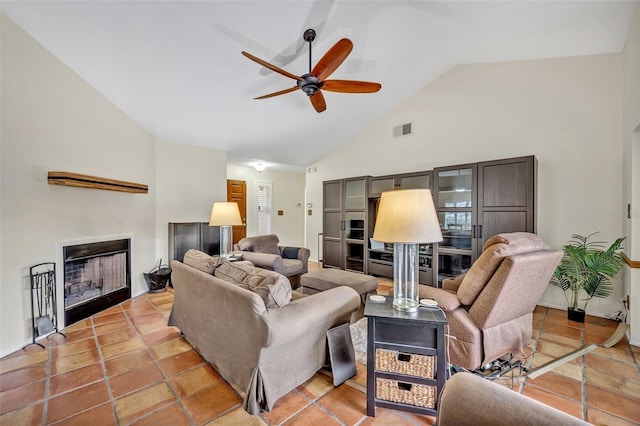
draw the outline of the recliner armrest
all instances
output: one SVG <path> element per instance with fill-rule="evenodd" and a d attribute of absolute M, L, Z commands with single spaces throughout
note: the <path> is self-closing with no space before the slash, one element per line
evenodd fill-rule
<path fill-rule="evenodd" d="M 456 294 L 450 291 L 442 289 L 438 289 L 430 286 L 424 285 L 419 285 L 419 294 L 420 298 L 426 298 L 433 299 L 437 301 L 440 308 L 441 308 L 446 312 L 450 312 L 458 308 L 461 304 Z"/>
<path fill-rule="evenodd" d="M 452 291 L 456 294 L 458 290 L 466 274 L 466 273 L 457 276 L 453 278 L 445 279 L 443 280 L 442 284 L 442 288 L 446 290 Z"/>
<path fill-rule="evenodd" d="M 280 246 L 278 246 L 279 249 L 282 257 L 285 258 L 284 253 L 285 249 L 297 249 L 297 259 L 302 261 L 306 264 L 307 263 L 310 256 L 310 250 L 306 248 L 302 247 Z"/>
<path fill-rule="evenodd" d="M 249 261 L 259 268 L 267 269 L 282 273 L 283 267 L 282 257 L 274 254 L 264 253 L 259 253 L 247 251 L 240 251 L 243 256 L 243 260 Z"/>

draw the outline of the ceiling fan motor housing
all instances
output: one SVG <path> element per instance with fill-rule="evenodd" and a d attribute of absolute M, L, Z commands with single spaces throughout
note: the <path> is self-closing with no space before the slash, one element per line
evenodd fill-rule
<path fill-rule="evenodd" d="M 324 83 L 318 80 L 316 76 L 310 74 L 306 74 L 301 76 L 302 80 L 297 80 L 297 86 L 309 96 L 314 95 L 317 91 L 321 89 Z"/>

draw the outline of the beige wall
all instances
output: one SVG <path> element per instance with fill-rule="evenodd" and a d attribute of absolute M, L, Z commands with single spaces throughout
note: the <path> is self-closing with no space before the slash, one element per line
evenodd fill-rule
<path fill-rule="evenodd" d="M 273 208 L 272 233 L 278 235 L 281 245 L 296 246 L 305 246 L 304 239 L 305 234 L 304 230 L 305 210 L 304 206 L 305 188 L 305 175 L 301 173 L 280 172 L 267 169 L 260 173 L 251 168 L 239 166 L 227 165 L 227 172 L 228 179 L 245 181 L 247 185 L 247 236 L 257 235 L 256 189 L 256 181 L 267 181 L 272 182 L 273 190 Z M 282 216 L 277 215 L 278 210 L 284 211 Z"/>
<path fill-rule="evenodd" d="M 538 158 L 537 231 L 553 248 L 561 248 L 573 233 L 588 234 L 599 230 L 603 239 L 612 240 L 621 235 L 620 214 L 622 191 L 621 95 L 622 55 L 613 54 L 569 58 L 458 66 L 453 69 L 362 131 L 341 147 L 313 165 L 318 171 L 307 175 L 307 201 L 314 204 L 314 214 L 307 222 L 307 238 L 313 238 L 321 231 L 322 180 L 361 175 L 379 175 L 432 169 L 436 167 L 534 154 Z M 619 285 L 615 297 L 605 301 L 597 300 L 589 304 L 589 312 L 601 314 L 622 308 L 619 301 L 621 290 Z M 566 308 L 564 296 L 556 287 L 548 289 L 541 300 L 544 305 Z M 413 122 L 414 134 L 393 140 L 392 126 L 408 122 Z M 314 260 L 317 256 L 314 244 L 310 246 Z"/>
<path fill-rule="evenodd" d="M 156 220 L 156 253 L 166 264 L 169 258 L 168 253 L 168 222 L 208 222 L 214 201 L 226 201 L 226 152 L 197 146 L 162 141 L 158 141 L 155 146 L 156 158 L 155 166 L 157 190 L 157 198 L 155 214 Z"/>
<path fill-rule="evenodd" d="M 627 239 L 625 243 L 625 251 L 632 260 L 640 261 L 640 3 L 636 3 L 635 15 L 628 36 L 623 53 L 623 71 L 624 75 L 623 104 L 624 112 L 623 117 L 623 173 L 624 177 L 622 211 L 622 225 Z M 630 341 L 636 345 L 640 345 L 640 270 L 626 267 L 624 271 L 624 290 L 623 295 L 629 295 L 632 309 L 628 318 L 630 325 Z M 627 204 L 631 204 L 632 210 L 631 218 L 627 217 L 626 212 Z"/>
<path fill-rule="evenodd" d="M 148 290 L 141 274 L 153 268 L 159 258 L 167 259 L 167 222 L 172 221 L 207 221 L 213 201 L 226 199 L 226 154 L 220 151 L 156 140 L 9 20 L 1 15 L 1 81 L 0 242 L 0 357 L 18 349 L 31 340 L 30 298 L 28 288 L 28 267 L 38 263 L 56 260 L 58 269 L 58 286 L 62 288 L 61 249 L 63 242 L 72 240 L 91 241 L 125 235 L 133 238 L 132 263 L 132 294 L 136 295 Z M 137 194 L 47 185 L 47 171 L 67 171 L 148 184 L 149 194 Z"/>

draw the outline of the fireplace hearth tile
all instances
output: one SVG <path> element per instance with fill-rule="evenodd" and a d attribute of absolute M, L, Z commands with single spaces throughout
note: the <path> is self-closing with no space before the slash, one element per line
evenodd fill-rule
<path fill-rule="evenodd" d="M 126 317 L 124 313 L 120 311 L 116 313 L 108 315 L 101 316 L 95 317 L 93 318 L 93 322 L 95 326 L 102 325 L 115 322 L 120 321 L 126 320 Z"/>
<path fill-rule="evenodd" d="M 51 367 L 51 375 L 55 375 L 87 366 L 100 361 L 100 355 L 97 349 L 87 351 L 53 360 Z"/>
<path fill-rule="evenodd" d="M 139 367 L 149 363 L 153 362 L 151 357 L 146 349 L 144 350 L 139 350 L 131 352 L 125 354 L 105 361 L 105 367 L 109 376 L 114 376 Z"/>
<path fill-rule="evenodd" d="M 146 346 L 143 341 L 139 338 L 129 339 L 130 340 L 125 341 L 102 347 L 102 352 L 105 359 L 111 358 L 122 354 L 143 348 Z"/>
<path fill-rule="evenodd" d="M 96 344 L 94 338 L 86 338 L 81 340 L 57 345 L 53 348 L 54 353 L 53 354 L 55 358 L 60 358 L 71 355 L 79 353 L 96 349 Z"/>
<path fill-rule="evenodd" d="M 111 333 L 115 331 L 130 328 L 131 324 L 126 320 L 121 320 L 123 321 L 118 321 L 111 323 L 106 324 L 95 327 L 96 333 L 99 336 L 105 334 Z"/>
<path fill-rule="evenodd" d="M 133 328 L 129 327 L 129 328 L 119 330 L 111 333 L 105 334 L 98 336 L 98 340 L 101 346 L 106 346 L 126 341 L 138 337 L 137 332 Z"/>

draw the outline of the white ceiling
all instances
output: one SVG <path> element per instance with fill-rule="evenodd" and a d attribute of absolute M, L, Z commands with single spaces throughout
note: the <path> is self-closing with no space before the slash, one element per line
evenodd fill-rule
<path fill-rule="evenodd" d="M 10 1 L 2 0 L 1 11 L 158 139 L 208 146 L 228 151 L 230 163 L 247 165 L 260 160 L 279 169 L 299 170 L 311 164 L 457 64 L 506 61 L 618 52 L 622 51 L 635 7 L 634 1 L 401 1 L 318 0 L 314 1 Z M 324 92 L 328 110 L 318 115 L 301 90 L 261 101 L 252 98 L 294 86 L 294 81 L 264 68 L 241 55 L 242 49 L 298 76 L 308 72 L 308 49 L 301 36 L 308 27 L 318 31 L 313 47 L 313 64 L 341 37 L 353 40 L 353 52 L 331 78 L 381 82 L 382 90 L 374 94 L 347 94 Z"/>

